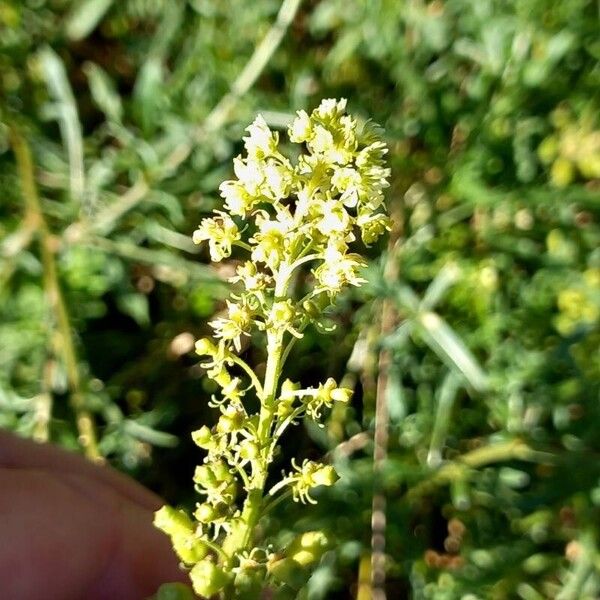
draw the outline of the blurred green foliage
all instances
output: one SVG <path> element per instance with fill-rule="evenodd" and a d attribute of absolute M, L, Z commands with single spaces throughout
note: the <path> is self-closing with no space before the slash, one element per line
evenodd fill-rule
<path fill-rule="evenodd" d="M 285 127 L 296 109 L 314 107 L 322 97 L 348 97 L 350 110 L 383 125 L 391 148 L 392 186 L 387 202 L 395 223 L 391 246 L 369 266 L 369 286 L 346 297 L 336 317 L 338 330 L 328 338 L 308 333 L 295 349 L 289 376 L 311 383 L 330 375 L 357 389 L 354 406 L 333 413 L 326 428 L 293 432 L 289 451 L 311 457 L 331 452 L 343 479 L 320 497 L 319 507 L 272 515 L 265 535 L 291 539 L 299 531 L 321 528 L 337 540 L 301 593 L 305 598 L 376 598 L 369 576 L 372 494 L 387 498 L 386 557 L 388 596 L 421 599 L 592 599 L 600 594 L 599 548 L 600 454 L 600 229 L 599 8 L 594 0 L 308 0 L 276 21 L 281 2 L 229 0 L 0 0 L 0 426 L 76 448 L 78 414 L 92 415 L 100 453 L 165 494 L 171 503 L 186 503 L 192 465 L 199 462 L 188 433 L 211 418 L 206 406 L 211 390 L 189 353 L 207 318 L 221 310 L 229 264 L 216 272 L 189 239 L 199 220 L 219 203 L 217 185 L 227 177 L 244 127 L 259 110 L 272 127 Z M 376 426 L 389 429 L 388 458 L 373 478 L 372 442 L 377 394 L 384 394 L 389 416 Z M 31 173 L 14 159 L 17 139 L 32 155 Z M 29 175 L 40 202 L 26 201 Z M 393 312 L 390 323 L 380 323 L 384 306 Z M 263 354 L 247 349 L 256 364 Z"/>

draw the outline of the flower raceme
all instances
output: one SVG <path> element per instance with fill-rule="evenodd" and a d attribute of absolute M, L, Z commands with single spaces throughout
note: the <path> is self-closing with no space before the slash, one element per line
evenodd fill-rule
<path fill-rule="evenodd" d="M 384 160 L 387 149 L 372 125 L 359 126 L 354 118 L 346 113 L 346 100 L 325 99 L 310 115 L 300 110 L 288 130 L 289 142 L 302 146 L 298 158 L 292 161 L 281 152 L 279 134 L 272 131 L 260 115 L 247 129 L 244 139 L 245 155 L 233 159 L 235 179 L 223 182 L 219 188 L 225 207 L 202 221 L 192 237 L 195 243 L 207 242 L 212 261 L 218 262 L 231 256 L 234 246 L 249 255 L 230 280 L 235 287 L 223 313 L 210 322 L 215 338 L 198 340 L 195 351 L 205 358 L 202 365 L 221 391 L 211 401 L 221 414 L 213 429 L 205 426 L 192 434 L 193 440 L 206 454 L 193 479 L 200 498 L 192 519 L 183 512 L 165 506 L 156 514 L 155 525 L 169 535 L 183 564 L 189 567 L 194 589 L 198 595 L 231 598 L 285 585 L 290 565 L 305 569 L 318 560 L 323 550 L 310 552 L 311 560 L 305 564 L 285 558 L 287 549 L 277 549 L 256 539 L 257 524 L 272 502 L 288 491 L 294 501 L 314 503 L 313 491 L 316 487 L 333 485 L 338 477 L 333 467 L 312 461 L 292 462 L 293 469 L 269 490 L 265 489 L 269 467 L 273 462 L 278 443 L 287 427 L 307 418 L 319 423 L 323 412 L 338 402 L 349 402 L 352 392 L 330 379 L 316 388 L 304 388 L 288 379 L 280 383 L 282 368 L 295 339 L 311 324 L 321 327 L 323 312 L 346 287 L 362 285 L 360 271 L 365 263 L 360 255 L 349 250 L 359 235 L 364 245 L 373 244 L 390 226 L 383 204 L 383 191 L 388 185 L 389 170 Z M 249 340 L 253 330 L 262 332 L 266 339 L 266 368 L 262 380 L 240 356 L 243 338 Z M 298 300 L 293 293 L 295 276 L 301 268 L 311 269 L 308 292 Z M 250 414 L 243 401 L 249 392 L 259 401 L 260 411 Z M 314 533 L 318 548 L 326 548 L 321 531 Z"/>
<path fill-rule="evenodd" d="M 360 133 L 355 119 L 345 113 L 345 100 L 324 100 L 310 117 L 301 110 L 289 129 L 290 142 L 305 143 L 308 153 L 299 156 L 296 166 L 279 152 L 279 135 L 270 131 L 261 115 L 248 128 L 249 135 L 244 140 L 247 156 L 234 158 L 234 169 L 237 179 L 223 182 L 219 188 L 228 212 L 215 211 L 215 217 L 204 219 L 193 238 L 196 243 L 208 240 L 212 261 L 219 261 L 231 254 L 232 247 L 240 241 L 241 234 L 232 217 L 250 218 L 254 223 L 255 236 L 251 239 L 253 260 L 275 270 L 284 256 L 302 255 L 308 251 L 322 254 L 322 260 L 327 260 L 326 250 L 333 249 L 344 254 L 358 230 L 364 243 L 371 244 L 390 227 L 385 213 L 379 210 L 383 201 L 383 191 L 388 184 L 389 169 L 385 167 L 384 157 L 387 149 L 367 125 Z"/>

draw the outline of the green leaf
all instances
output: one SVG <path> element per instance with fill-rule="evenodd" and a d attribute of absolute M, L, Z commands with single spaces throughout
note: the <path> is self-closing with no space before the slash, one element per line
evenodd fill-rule
<path fill-rule="evenodd" d="M 452 368 L 462 374 L 471 386 L 480 393 L 486 391 L 488 387 L 487 377 L 470 351 L 453 329 L 437 314 L 432 312 L 425 312 L 417 315 L 418 329 L 424 340 L 438 356 Z"/>
<path fill-rule="evenodd" d="M 169 447 L 175 447 L 178 443 L 178 437 L 171 434 L 159 431 L 133 420 L 125 420 L 123 423 L 123 428 L 126 433 L 139 440 L 156 446 Z"/>
<path fill-rule="evenodd" d="M 56 102 L 51 105 L 53 118 L 58 120 L 64 145 L 67 151 L 70 175 L 70 190 L 73 200 L 80 202 L 84 201 L 85 180 L 82 129 L 79 119 L 76 103 L 64 63 L 58 54 L 51 47 L 45 47 L 38 54 L 43 75 L 50 94 Z"/>
<path fill-rule="evenodd" d="M 121 294 L 117 298 L 117 306 L 121 312 L 129 316 L 141 326 L 145 327 L 150 324 L 149 305 L 148 298 L 143 294 L 137 293 Z"/>
<path fill-rule="evenodd" d="M 106 116 L 110 120 L 120 122 L 123 114 L 123 108 L 120 97 L 116 90 L 115 84 L 104 70 L 94 63 L 88 62 L 83 67 L 85 73 L 88 79 L 92 98 L 98 107 Z"/>
<path fill-rule="evenodd" d="M 67 17 L 64 27 L 67 37 L 72 40 L 76 41 L 84 38 L 92 32 L 111 6 L 114 0 L 80 0 L 74 7 Z"/>

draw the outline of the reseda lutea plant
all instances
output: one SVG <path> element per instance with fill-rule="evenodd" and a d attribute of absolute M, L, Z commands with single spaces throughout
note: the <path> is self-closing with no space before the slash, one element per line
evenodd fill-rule
<path fill-rule="evenodd" d="M 202 221 L 193 238 L 196 243 L 207 242 L 213 262 L 229 257 L 234 246 L 249 254 L 231 280 L 239 288 L 227 302 L 226 315 L 211 321 L 215 339 L 200 339 L 195 346 L 209 377 L 219 385 L 220 395 L 211 400 L 221 413 L 215 428 L 203 427 L 192 434 L 196 444 L 208 453 L 193 478 L 202 500 L 191 519 L 182 511 L 164 507 L 156 513 L 155 524 L 170 536 L 179 558 L 188 566 L 195 593 L 208 597 L 221 593 L 228 598 L 248 591 L 284 587 L 291 569 L 307 567 L 321 555 L 324 536 L 318 532 L 308 532 L 285 549 L 275 549 L 257 540 L 257 524 L 270 504 L 288 491 L 295 501 L 314 503 L 313 488 L 333 485 L 338 477 L 332 466 L 307 460 L 292 463 L 292 469 L 267 491 L 266 480 L 281 437 L 288 427 L 306 417 L 319 422 L 323 411 L 337 402 L 348 402 L 352 393 L 331 379 L 315 388 L 304 388 L 288 379 L 281 382 L 283 365 L 295 340 L 309 324 L 323 330 L 322 315 L 345 287 L 361 285 L 360 268 L 365 264 L 360 255 L 348 251 L 358 232 L 366 246 L 376 241 L 390 227 L 382 204 L 389 171 L 384 162 L 386 147 L 370 124 L 358 128 L 356 120 L 345 112 L 346 100 L 326 99 L 310 115 L 300 110 L 288 131 L 290 141 L 304 148 L 294 163 L 280 152 L 278 134 L 271 131 L 261 116 L 257 117 L 244 140 L 247 156 L 233 159 L 236 178 L 219 186 L 225 207 Z M 263 332 L 266 339 L 266 368 L 262 379 L 240 356 L 243 338 L 255 330 Z M 298 299 L 292 291 L 296 273 L 309 263 L 313 267 L 305 295 Z M 253 415 L 244 401 L 253 393 L 261 408 Z"/>

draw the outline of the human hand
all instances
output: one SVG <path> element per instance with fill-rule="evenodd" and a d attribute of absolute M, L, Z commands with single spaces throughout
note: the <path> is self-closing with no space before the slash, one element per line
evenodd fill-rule
<path fill-rule="evenodd" d="M 178 567 L 176 558 L 166 537 L 152 527 L 153 511 L 161 506 L 162 500 L 132 480 L 110 468 L 94 465 L 80 457 L 49 445 L 40 445 L 0 431 L 0 596 L 12 600 L 141 600 L 153 594 L 162 582 L 186 581 L 186 576 Z"/>

